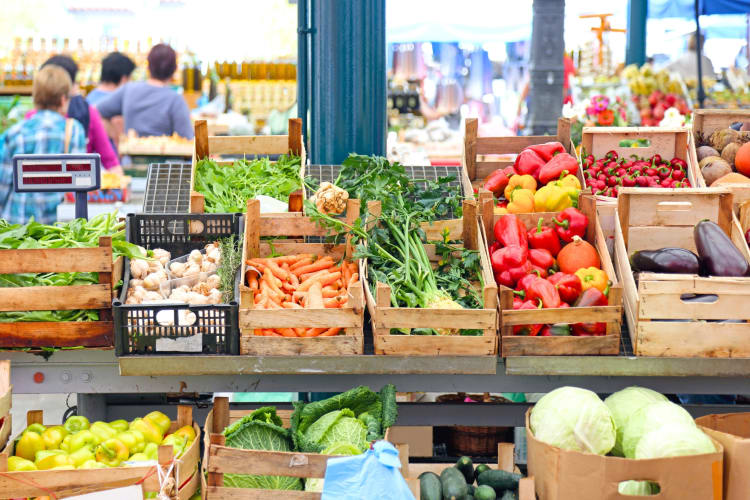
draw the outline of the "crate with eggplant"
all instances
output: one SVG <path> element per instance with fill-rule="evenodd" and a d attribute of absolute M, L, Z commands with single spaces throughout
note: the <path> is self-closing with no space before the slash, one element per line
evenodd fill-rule
<path fill-rule="evenodd" d="M 243 222 L 241 214 L 129 214 L 126 219 L 128 240 L 145 250 L 145 258 L 126 260 L 123 288 L 113 307 L 116 338 L 116 351 L 118 356 L 161 353 L 239 354 L 238 332 L 239 284 Z"/>

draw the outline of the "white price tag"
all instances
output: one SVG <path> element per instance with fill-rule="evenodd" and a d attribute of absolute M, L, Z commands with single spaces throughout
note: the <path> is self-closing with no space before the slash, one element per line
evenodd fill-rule
<path fill-rule="evenodd" d="M 70 500 L 143 500 L 143 496 L 142 487 L 138 485 L 133 485 L 126 487 L 120 488 L 70 497 L 66 497 Z"/>

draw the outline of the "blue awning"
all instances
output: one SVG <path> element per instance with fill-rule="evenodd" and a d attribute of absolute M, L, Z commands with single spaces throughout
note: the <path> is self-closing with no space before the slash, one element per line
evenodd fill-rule
<path fill-rule="evenodd" d="M 695 7 L 694 0 L 649 0 L 648 13 L 648 18 L 694 18 L 695 14 Z M 740 14 L 745 15 L 750 13 L 750 0 L 699 0 L 699 13 L 703 15 L 726 14 Z"/>

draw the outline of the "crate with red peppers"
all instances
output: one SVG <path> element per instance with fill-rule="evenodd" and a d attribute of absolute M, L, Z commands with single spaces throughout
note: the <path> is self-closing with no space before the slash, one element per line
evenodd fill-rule
<path fill-rule="evenodd" d="M 568 207 L 558 212 L 495 215 L 493 228 L 487 235 L 494 277 L 500 287 L 502 356 L 535 355 L 555 355 L 618 354 L 622 308 L 622 295 L 606 245 L 596 217 L 595 200 L 590 196 L 582 196 L 580 200 L 581 208 Z"/>
<path fill-rule="evenodd" d="M 516 158 L 513 165 L 498 169 L 488 175 L 481 188 L 491 192 L 497 200 L 495 213 L 499 214 L 512 213 L 553 212 L 577 206 L 581 185 L 576 175 L 579 167 L 577 158 L 567 153 L 562 143 L 554 141 L 525 147 Z"/>

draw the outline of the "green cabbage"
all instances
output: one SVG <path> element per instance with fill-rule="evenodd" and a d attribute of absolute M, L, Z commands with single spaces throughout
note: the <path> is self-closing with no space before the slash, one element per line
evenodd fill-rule
<path fill-rule="evenodd" d="M 646 481 L 640 481 L 631 480 L 620 482 L 618 486 L 618 491 L 621 495 L 636 496 L 649 496 L 658 494 L 660 490 L 658 483 Z"/>
<path fill-rule="evenodd" d="M 531 429 L 538 440 L 563 449 L 605 455 L 614 447 L 616 435 L 615 426 L 611 412 L 596 394 L 588 390 L 572 387 L 561 387 L 542 397 L 532 410 L 530 418 Z"/>
<path fill-rule="evenodd" d="M 646 433 L 666 425 L 678 424 L 683 423 L 689 426 L 695 427 L 693 419 L 688 412 L 680 406 L 667 401 L 652 403 L 643 407 L 631 415 L 627 421 L 623 429 L 622 450 L 626 458 L 635 458 L 635 453 L 639 442 Z"/>
<path fill-rule="evenodd" d="M 616 443 L 610 454 L 617 456 L 624 456 L 622 449 L 623 430 L 630 416 L 641 408 L 653 402 L 668 401 L 666 397 L 659 393 L 650 389 L 633 386 L 622 390 L 615 393 L 606 398 L 604 402 L 610 410 L 614 419 L 616 430 Z"/>
<path fill-rule="evenodd" d="M 263 407 L 244 417 L 224 430 L 225 443 L 228 447 L 244 449 L 278 451 L 293 451 L 289 431 L 282 427 L 282 422 L 274 407 Z M 302 482 L 299 478 L 280 476 L 267 476 L 236 474 L 224 474 L 224 485 L 228 487 L 285 490 L 302 490 Z"/>
<path fill-rule="evenodd" d="M 368 447 L 367 436 L 367 429 L 362 421 L 356 418 L 353 412 L 348 409 L 334 411 L 326 414 L 311 424 L 305 433 L 306 440 L 324 449 L 335 445 L 346 444 L 353 446 L 361 453 Z"/>
<path fill-rule="evenodd" d="M 716 451 L 714 444 L 708 436 L 693 424 L 683 423 L 667 423 L 646 433 L 640 440 L 635 451 L 635 459 L 648 459 L 712 453 Z"/>
<path fill-rule="evenodd" d="M 325 449 L 322 453 L 326 455 L 351 456 L 361 454 L 360 450 L 349 444 L 343 444 L 339 443 Z M 322 492 L 324 483 L 324 478 L 313 478 L 305 480 L 305 491 L 316 492 Z"/>

